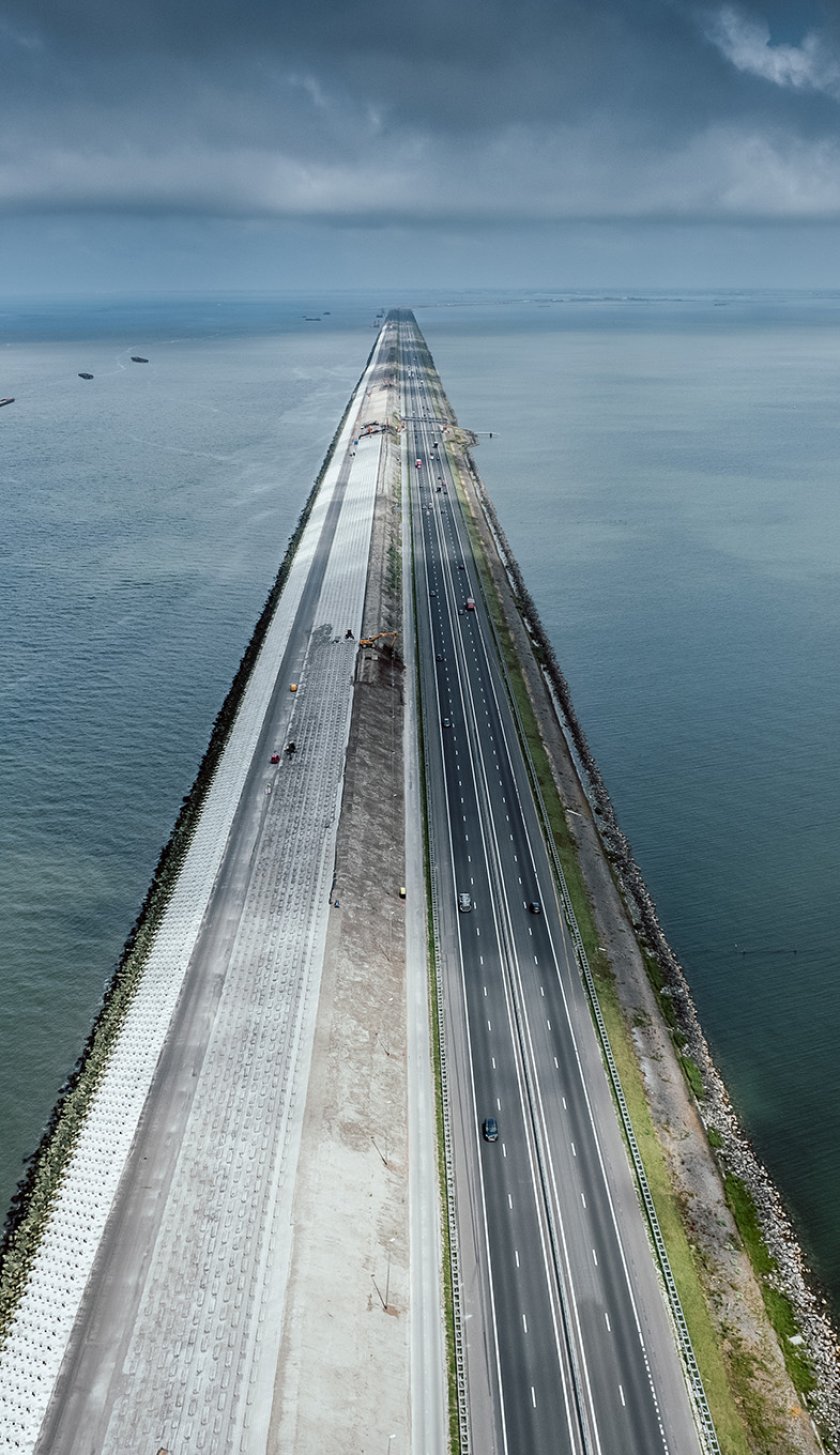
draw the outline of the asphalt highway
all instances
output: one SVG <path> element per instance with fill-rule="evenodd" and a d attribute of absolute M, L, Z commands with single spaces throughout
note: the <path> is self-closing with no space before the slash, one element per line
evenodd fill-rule
<path fill-rule="evenodd" d="M 467 531 L 437 418 L 432 364 L 411 316 L 400 316 L 403 405 L 409 444 L 421 689 L 438 940 L 443 956 L 454 1139 L 467 1373 L 474 1448 L 485 1450 L 610 1455 L 690 1454 L 701 1449 L 686 1382 L 566 927 L 560 912 Z M 498 1141 L 485 1141 L 481 1127 L 489 1115 L 498 1122 Z"/>

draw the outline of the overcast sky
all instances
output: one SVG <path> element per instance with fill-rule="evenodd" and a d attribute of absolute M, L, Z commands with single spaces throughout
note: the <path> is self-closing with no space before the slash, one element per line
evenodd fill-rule
<path fill-rule="evenodd" d="M 750 0 L 722 4 L 672 0 L 354 0 L 77 0 L 6 0 L 0 21 L 0 292 L 385 286 L 840 286 L 840 0 Z"/>

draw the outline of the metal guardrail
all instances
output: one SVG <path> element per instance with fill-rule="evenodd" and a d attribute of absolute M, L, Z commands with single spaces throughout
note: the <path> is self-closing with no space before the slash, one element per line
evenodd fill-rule
<path fill-rule="evenodd" d="M 658 1218 L 612 1050 L 598 995 L 551 827 L 551 823 L 519 710 L 512 687 L 499 636 L 491 614 L 487 609 L 486 614 L 496 649 L 508 700 L 519 738 L 534 797 L 542 823 L 543 833 L 560 890 L 563 908 L 590 1003 L 611 1085 L 631 1159 L 643 1210 L 646 1217 L 676 1332 L 701 1436 L 708 1455 L 721 1455 L 720 1446 Z"/>
<path fill-rule="evenodd" d="M 456 1210 L 454 1161 L 449 1104 L 443 993 L 443 975 L 436 924 L 439 907 L 439 894 L 436 875 L 433 875 L 432 893 L 433 921 L 433 948 L 436 987 L 439 1061 L 440 1066 L 444 1161 L 446 1185 L 447 1219 L 449 1235 L 451 1280 L 459 1442 L 461 1455 L 469 1455 L 472 1447 L 469 1414 L 469 1396 L 461 1302 L 460 1258 Z"/>

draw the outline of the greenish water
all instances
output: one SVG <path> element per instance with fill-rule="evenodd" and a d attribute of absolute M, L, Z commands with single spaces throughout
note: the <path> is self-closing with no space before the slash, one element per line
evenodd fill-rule
<path fill-rule="evenodd" d="M 314 476 L 373 340 L 372 317 L 380 303 L 415 307 L 460 422 L 485 434 L 476 456 L 570 682 L 577 708 L 672 942 L 684 962 L 708 1038 L 756 1146 L 783 1191 L 813 1262 L 840 1311 L 840 1106 L 836 1046 L 840 1021 L 840 773 L 838 767 L 840 624 L 840 297 L 722 295 L 715 298 L 602 298 L 560 295 L 246 300 L 0 309 L 0 392 L 18 400 L 0 413 L 0 494 L 2 498 L 0 842 L 0 1199 L 8 1199 L 79 1047 Z"/>

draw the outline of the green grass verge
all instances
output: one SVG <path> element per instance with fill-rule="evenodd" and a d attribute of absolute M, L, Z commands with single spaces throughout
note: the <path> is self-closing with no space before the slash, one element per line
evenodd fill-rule
<path fill-rule="evenodd" d="M 701 1070 L 695 1061 L 689 1056 L 681 1054 L 678 1058 L 683 1071 L 694 1096 L 698 1102 L 702 1101 L 705 1090 Z"/>
<path fill-rule="evenodd" d="M 759 1276 L 762 1294 L 769 1317 L 778 1336 L 788 1372 L 797 1391 L 805 1398 L 816 1386 L 812 1367 L 803 1346 L 790 1343 L 800 1333 L 791 1301 L 773 1282 L 778 1267 L 767 1248 L 762 1236 L 757 1210 L 751 1192 L 741 1179 L 730 1173 L 723 1178 L 727 1201 L 753 1265 Z"/>

